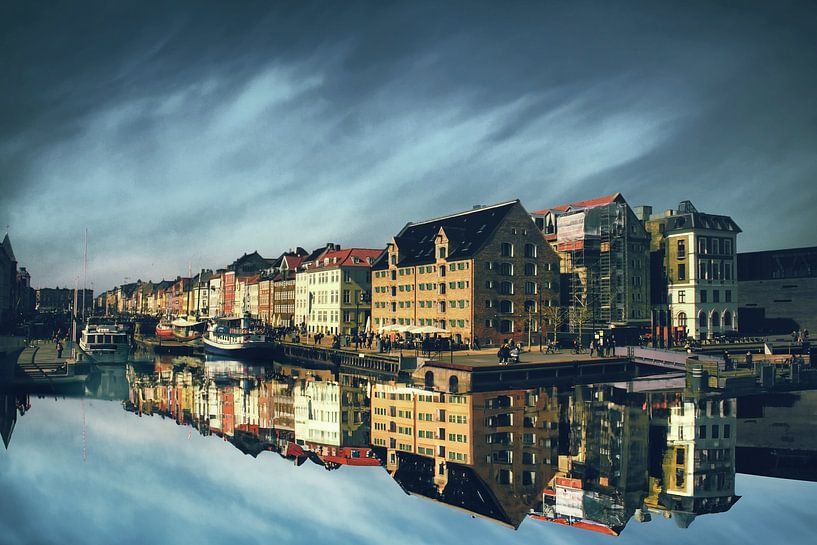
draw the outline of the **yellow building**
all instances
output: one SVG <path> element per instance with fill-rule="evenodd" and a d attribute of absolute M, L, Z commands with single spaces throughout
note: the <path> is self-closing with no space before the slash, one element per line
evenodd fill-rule
<path fill-rule="evenodd" d="M 407 225 L 394 237 L 372 268 L 372 313 L 374 330 L 393 325 L 405 328 L 431 326 L 450 332 L 456 343 L 471 343 L 476 337 L 482 345 L 508 340 L 527 341 L 529 328 L 538 329 L 541 307 L 558 306 L 558 258 L 519 201 L 514 200 Z"/>

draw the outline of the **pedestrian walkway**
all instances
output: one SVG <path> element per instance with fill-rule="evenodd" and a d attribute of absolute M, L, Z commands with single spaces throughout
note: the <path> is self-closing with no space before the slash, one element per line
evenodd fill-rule
<path fill-rule="evenodd" d="M 58 357 L 57 349 L 54 342 L 44 341 L 37 341 L 25 348 L 18 358 L 17 366 L 15 372 L 15 376 L 20 377 L 27 377 L 33 379 L 42 379 L 47 377 L 64 376 L 68 375 L 67 355 L 70 354 L 70 350 L 66 348 L 62 353 L 62 357 Z"/>

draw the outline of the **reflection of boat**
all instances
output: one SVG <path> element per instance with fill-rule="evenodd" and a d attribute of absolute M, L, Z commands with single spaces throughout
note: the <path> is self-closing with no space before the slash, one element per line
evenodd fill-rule
<path fill-rule="evenodd" d="M 263 367 L 247 365 L 246 363 L 238 360 L 207 356 L 205 362 L 205 374 L 214 379 L 228 379 L 233 380 L 247 378 L 254 378 L 258 376 L 262 376 L 266 371 Z"/>
<path fill-rule="evenodd" d="M 83 353 L 96 363 L 126 363 L 130 353 L 130 345 L 127 333 L 123 325 L 114 323 L 95 323 L 89 322 L 82 331 L 79 346 Z"/>
<path fill-rule="evenodd" d="M 223 318 L 218 320 L 212 330 L 202 337 L 206 352 L 213 354 L 241 359 L 260 358 L 271 356 L 274 345 L 269 339 L 261 327 L 252 320 L 248 314 L 243 317 Z"/>
<path fill-rule="evenodd" d="M 171 323 L 172 329 L 172 336 L 178 340 L 183 341 L 189 341 L 200 338 L 206 329 L 206 322 L 195 320 L 191 321 L 184 318 L 178 318 Z"/>

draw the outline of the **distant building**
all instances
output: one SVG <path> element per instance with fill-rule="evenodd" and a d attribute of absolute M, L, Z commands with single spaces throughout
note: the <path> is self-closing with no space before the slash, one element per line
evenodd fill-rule
<path fill-rule="evenodd" d="M 654 325 L 663 331 L 668 327 L 670 338 L 680 342 L 687 337 L 702 339 L 737 330 L 738 286 L 735 262 L 737 235 L 742 231 L 731 217 L 700 212 L 688 201 L 682 201 L 676 210 L 668 210 L 662 215 L 650 215 L 644 223 L 651 236 L 652 259 L 656 265 L 653 269 L 653 284 L 661 288 L 653 293 L 658 298 L 654 303 Z"/>
<path fill-rule="evenodd" d="M 505 338 L 526 342 L 540 320 L 540 308 L 558 306 L 558 258 L 518 200 L 513 200 L 432 219 L 407 224 L 391 241 L 374 266 L 372 309 L 375 330 L 394 325 L 405 328 L 430 326 L 450 333 L 455 342 L 470 343 L 477 337 L 482 344 L 499 343 Z"/>
<path fill-rule="evenodd" d="M 532 216 L 561 259 L 562 293 L 561 305 L 568 310 L 567 320 L 572 332 L 587 331 L 594 327 L 604 329 L 619 326 L 645 326 L 650 324 L 649 287 L 649 236 L 620 192 L 607 196 L 558 206 L 534 212 Z"/>
<path fill-rule="evenodd" d="M 36 310 L 40 312 L 66 312 L 73 308 L 75 295 L 75 290 L 72 288 L 58 288 L 40 288 L 35 291 Z M 82 310 L 82 298 L 84 292 L 86 312 L 90 313 L 95 306 L 92 289 L 78 290 L 76 293 L 78 308 Z"/>
<path fill-rule="evenodd" d="M 737 255 L 737 264 L 739 292 L 738 299 L 739 313 L 741 320 L 741 332 L 751 335 L 786 334 L 803 328 L 812 333 L 817 331 L 817 247 L 800 248 L 741 253 Z"/>

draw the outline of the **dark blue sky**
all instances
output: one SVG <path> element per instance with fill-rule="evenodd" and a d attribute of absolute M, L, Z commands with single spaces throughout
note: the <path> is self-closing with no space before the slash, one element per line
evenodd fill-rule
<path fill-rule="evenodd" d="M 817 204 L 817 9 L 812 2 L 497 2 L 493 3 L 121 2 L 44 3 L 19 1 L 0 6 L 0 192 L 0 229 L 8 225 L 18 259 L 31 270 L 35 286 L 72 284 L 82 269 L 82 230 L 89 230 L 89 278 L 97 292 L 127 279 L 161 279 L 205 267 L 218 267 L 253 249 L 271 257 L 292 246 L 317 247 L 325 242 L 380 247 L 405 223 L 518 196 L 529 210 L 621 191 L 632 205 L 650 204 L 660 211 L 688 198 L 702 210 L 731 215 L 744 230 L 738 250 L 815 245 L 812 211 Z"/>

